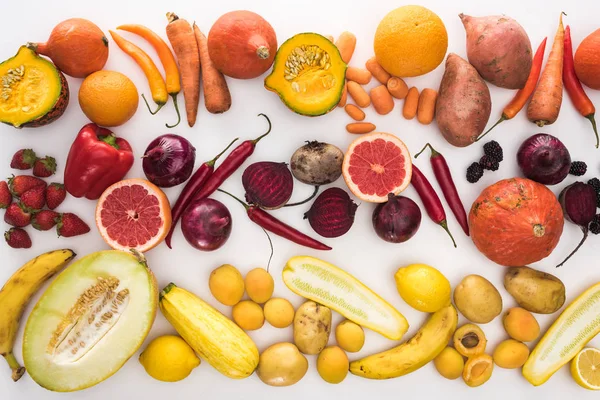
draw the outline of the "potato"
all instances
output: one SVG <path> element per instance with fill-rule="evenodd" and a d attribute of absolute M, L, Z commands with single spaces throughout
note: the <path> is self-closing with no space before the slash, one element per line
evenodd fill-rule
<path fill-rule="evenodd" d="M 559 310 L 563 305 L 565 301 L 565 287 L 561 280 L 550 274 L 535 270 L 528 267 L 514 267 L 508 269 L 504 278 L 504 285 L 506 289 L 514 298 L 521 307 L 533 313 L 546 314 L 551 314 Z"/>
<path fill-rule="evenodd" d="M 473 17 L 459 14 L 467 34 L 467 56 L 469 61 L 484 79 L 497 86 L 509 89 L 520 89 L 524 87 L 529 76 L 532 64 L 532 50 L 531 43 L 527 34 L 520 24 L 513 19 L 504 15 L 500 15 L 480 17 Z"/>
<path fill-rule="evenodd" d="M 467 275 L 454 290 L 454 301 L 458 309 L 466 318 L 472 322 L 483 324 L 489 322 L 501 313 L 502 309 L 502 299 L 497 289 L 486 279 L 478 275 Z"/>
<path fill-rule="evenodd" d="M 264 383 L 271 386 L 289 386 L 294 384 L 301 380 L 307 372 L 308 366 L 308 362 L 306 358 L 293 343 L 278 343 L 269 347 L 260 355 L 259 362 L 257 369 L 257 374 Z"/>
<path fill-rule="evenodd" d="M 311 141 L 296 150 L 291 157 L 290 165 L 292 173 L 294 177 L 304 183 L 315 186 L 318 186 L 331 183 L 338 179 L 342 173 L 342 165 L 344 154 L 339 148 L 333 145 L 316 141 Z"/>
<path fill-rule="evenodd" d="M 332 314 L 330 309 L 312 301 L 307 301 L 298 308 L 295 313 L 293 330 L 294 342 L 298 348 L 302 353 L 314 355 L 320 353 L 326 346 L 328 342 L 331 329 Z"/>
<path fill-rule="evenodd" d="M 475 68 L 466 61 L 454 53 L 450 53 L 447 58 L 445 71 L 439 88 L 435 114 L 437 124 L 444 138 L 451 144 L 458 147 L 465 147 L 473 143 L 486 127 L 491 111 L 491 99 L 489 90 L 485 82 L 480 76 Z"/>

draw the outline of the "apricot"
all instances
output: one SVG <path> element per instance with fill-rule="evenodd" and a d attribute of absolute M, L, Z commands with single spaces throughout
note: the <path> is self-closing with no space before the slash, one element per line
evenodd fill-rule
<path fill-rule="evenodd" d="M 331 346 L 324 349 L 319 355 L 317 359 L 317 370 L 322 379 L 331 384 L 337 384 L 343 381 L 347 376 L 349 368 L 349 360 L 345 352 L 339 346 Z"/>
<path fill-rule="evenodd" d="M 248 296 L 255 302 L 259 304 L 265 303 L 267 301 L 271 298 L 274 290 L 274 281 L 272 276 L 268 272 L 268 271 L 262 268 L 255 268 L 247 273 L 245 280 L 245 286 Z"/>
<path fill-rule="evenodd" d="M 447 379 L 452 380 L 456 379 L 461 376 L 464 368 L 464 360 L 462 355 L 455 349 L 451 347 L 446 347 L 434 360 L 434 365 L 437 370 L 443 377 Z"/>
<path fill-rule="evenodd" d="M 510 337 L 518 341 L 525 342 L 535 341 L 540 335 L 540 326 L 532 313 L 520 307 L 516 307 L 508 310 L 503 318 L 503 324 L 506 331 Z"/>
<path fill-rule="evenodd" d="M 527 360 L 530 352 L 528 347 L 523 343 L 513 339 L 507 339 L 499 344 L 494 351 L 493 358 L 495 364 L 502 368 L 509 369 L 521 368 Z"/>
<path fill-rule="evenodd" d="M 264 304 L 264 315 L 267 322 L 276 328 L 284 328 L 290 326 L 294 320 L 295 311 L 292 304 L 288 300 L 281 298 L 271 298 Z"/>
<path fill-rule="evenodd" d="M 483 353 L 468 359 L 463 370 L 463 381 L 470 387 L 477 387 L 482 385 L 490 379 L 493 371 L 493 360 L 490 355 Z"/>
<path fill-rule="evenodd" d="M 361 350 L 365 341 L 365 334 L 363 328 L 359 325 L 349 320 L 345 320 L 336 326 L 335 335 L 337 343 L 342 349 L 348 352 L 357 352 Z"/>
<path fill-rule="evenodd" d="M 244 295 L 244 281 L 240 272 L 233 266 L 228 264 L 224 264 L 211 272 L 209 279 L 209 289 L 216 300 L 225 305 L 232 306 L 238 303 Z"/>
<path fill-rule="evenodd" d="M 232 315 L 233 319 L 240 328 L 247 331 L 260 329 L 264 324 L 265 319 L 263 310 L 259 304 L 249 300 L 244 300 L 235 305 L 232 310 Z"/>
<path fill-rule="evenodd" d="M 454 346 L 458 353 L 466 357 L 472 357 L 484 353 L 487 345 L 487 340 L 483 331 L 476 325 L 468 323 L 457 329 L 454 334 L 453 341 Z"/>

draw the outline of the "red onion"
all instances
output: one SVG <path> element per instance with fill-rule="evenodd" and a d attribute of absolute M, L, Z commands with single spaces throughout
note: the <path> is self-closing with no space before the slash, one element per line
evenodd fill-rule
<path fill-rule="evenodd" d="M 193 202 L 186 208 L 182 216 L 181 222 L 181 226 L 183 234 L 188 243 L 197 249 L 204 251 L 212 251 L 217 249 L 224 245 L 230 235 L 232 227 L 232 219 L 229 211 L 224 204 L 216 200 L 209 198 L 204 198 Z"/>
<path fill-rule="evenodd" d="M 195 159 L 195 149 L 191 143 L 186 139 L 176 134 L 165 134 L 154 139 L 148 146 L 144 155 L 142 164 L 144 172 L 149 181 L 160 187 L 170 187 L 178 185 L 186 181 L 190 176 L 193 170 Z"/>
<path fill-rule="evenodd" d="M 247 167 L 242 176 L 242 183 L 246 193 L 246 199 L 248 203 L 254 204 L 261 208 L 268 209 L 275 209 L 283 207 L 291 197 L 293 189 L 293 176 L 285 163 L 264 161 L 254 163 Z"/>
<path fill-rule="evenodd" d="M 315 201 L 309 211 L 305 213 L 304 218 L 308 220 L 315 232 L 324 237 L 333 238 L 341 236 L 348 232 L 353 224 L 356 211 L 358 207 L 350 197 L 347 192 L 339 188 L 329 188 L 320 194 Z"/>
<path fill-rule="evenodd" d="M 548 134 L 536 134 L 525 140 L 520 147 L 517 153 L 517 162 L 525 177 L 540 183 L 547 185 L 553 185 L 562 182 L 569 173 L 571 162 L 571 158 L 569 152 L 563 143 L 557 138 Z"/>
<path fill-rule="evenodd" d="M 379 237 L 387 242 L 396 243 L 401 243 L 406 241 L 413 237 L 419 229 L 421 220 L 421 212 L 417 204 L 412 200 L 406 197 L 400 196 L 396 196 L 390 192 L 387 202 L 379 204 L 375 209 L 373 213 L 372 220 L 374 228 Z"/>

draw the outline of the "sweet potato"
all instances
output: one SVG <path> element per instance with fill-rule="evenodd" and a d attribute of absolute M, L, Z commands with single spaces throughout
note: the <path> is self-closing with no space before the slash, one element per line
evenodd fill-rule
<path fill-rule="evenodd" d="M 497 16 L 475 17 L 459 14 L 466 31 L 467 41 L 467 56 L 469 61 L 484 79 L 497 86 L 509 89 L 520 89 L 524 87 L 529 76 L 532 64 L 532 48 L 528 35 L 519 23 L 507 16 Z"/>
<path fill-rule="evenodd" d="M 483 131 L 489 119 L 491 110 L 491 99 L 488 87 L 475 68 L 459 56 L 451 52 L 446 59 L 445 70 L 438 93 L 435 112 L 437 125 L 445 139 L 451 144 L 458 147 L 465 147 L 473 143 Z"/>

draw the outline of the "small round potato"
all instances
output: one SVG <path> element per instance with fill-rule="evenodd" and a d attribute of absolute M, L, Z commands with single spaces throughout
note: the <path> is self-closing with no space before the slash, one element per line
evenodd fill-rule
<path fill-rule="evenodd" d="M 502 299 L 500 294 L 496 288 L 486 279 L 478 275 L 467 275 L 454 290 L 454 301 L 459 311 L 470 321 L 475 323 L 484 324 L 490 322 L 502 312 Z"/>
<path fill-rule="evenodd" d="M 291 157 L 290 165 L 292 173 L 296 179 L 304 183 L 315 186 L 325 185 L 333 182 L 341 176 L 342 172 L 342 165 L 344 154 L 339 148 L 331 144 L 315 141 L 311 141 L 296 150 Z"/>
<path fill-rule="evenodd" d="M 278 343 L 269 347 L 260 355 L 259 362 L 257 369 L 257 374 L 264 383 L 271 386 L 289 386 L 294 384 L 301 380 L 307 372 L 308 366 L 308 362 L 306 358 L 293 343 Z"/>
<path fill-rule="evenodd" d="M 293 330 L 294 342 L 300 351 L 305 354 L 315 355 L 320 353 L 327 345 L 330 335 L 332 319 L 332 313 L 329 308 L 311 301 L 307 301 L 298 308 L 295 313 Z"/>

